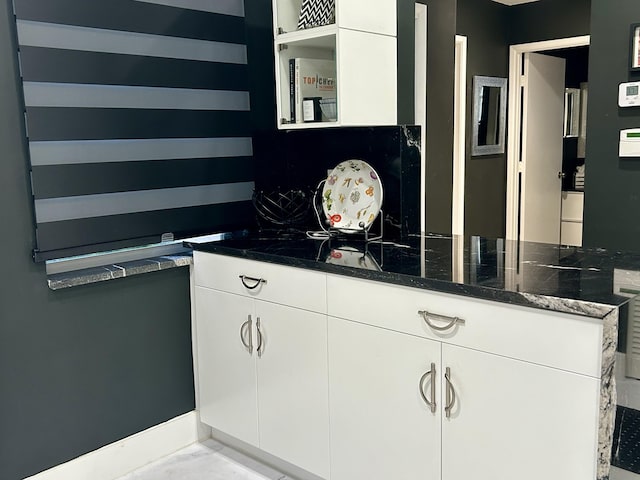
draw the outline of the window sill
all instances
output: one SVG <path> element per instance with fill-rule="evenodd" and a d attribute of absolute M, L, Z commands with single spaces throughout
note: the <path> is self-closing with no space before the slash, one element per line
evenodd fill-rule
<path fill-rule="evenodd" d="M 147 273 L 180 267 L 188 266 L 192 264 L 192 256 L 191 251 L 179 254 L 160 256 L 108 265 L 77 270 L 68 272 L 52 274 L 47 276 L 48 287 L 52 290 L 56 290 L 95 283 Z"/>

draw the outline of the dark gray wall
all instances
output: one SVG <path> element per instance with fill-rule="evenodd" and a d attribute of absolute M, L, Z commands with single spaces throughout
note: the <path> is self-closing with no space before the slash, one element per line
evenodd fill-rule
<path fill-rule="evenodd" d="M 481 235 L 491 237 L 503 237 L 505 233 L 506 189 L 506 154 L 489 156 L 472 157 L 470 153 L 470 140 L 472 129 L 473 75 L 508 77 L 508 45 L 589 34 L 590 12 L 590 0 L 545 0 L 511 7 L 507 7 L 488 0 L 458 0 L 456 27 L 457 34 L 468 37 L 467 84 L 467 153 L 465 183 L 465 234 L 470 235 Z"/>
<path fill-rule="evenodd" d="M 254 130 L 260 132 L 276 130 L 276 109 L 275 84 L 275 66 L 273 40 L 272 2 L 266 1 L 245 0 L 245 18 L 250 99 L 252 126 Z"/>
<path fill-rule="evenodd" d="M 451 231 L 451 219 L 453 135 L 454 57 L 455 51 L 454 38 L 456 33 L 469 35 L 469 77 L 481 71 L 494 72 L 485 74 L 506 76 L 508 71 L 508 50 L 504 45 L 589 34 L 590 0 L 546 0 L 507 8 L 486 0 L 398 0 L 398 120 L 400 124 L 413 122 L 414 80 L 413 62 L 414 54 L 414 3 L 425 3 L 428 8 L 428 38 L 426 160 L 427 164 L 426 213 L 428 231 L 447 233 Z M 501 237 L 505 230 L 506 162 L 504 156 L 467 158 L 465 221 L 467 233 Z"/>
<path fill-rule="evenodd" d="M 471 144 L 473 120 L 472 110 L 473 104 L 473 77 L 478 75 L 508 78 L 508 39 L 510 26 L 509 19 L 510 8 L 489 0 L 458 0 L 457 25 L 457 34 L 466 36 L 468 53 L 467 64 L 466 152 L 465 195 L 465 234 L 485 236 L 491 238 L 503 238 L 505 234 L 506 190 L 506 154 L 471 157 Z"/>
<path fill-rule="evenodd" d="M 188 270 L 184 268 L 55 292 L 47 288 L 44 267 L 30 261 L 34 237 L 20 94 L 16 65 L 14 25 L 10 14 L 10 0 L 4 0 L 0 7 L 0 117 L 0 144 L 3 148 L 0 163 L 0 249 L 3 253 L 0 286 L 0 479 L 18 480 L 194 409 L 194 399 L 190 331 Z"/>
<path fill-rule="evenodd" d="M 617 0 L 614 5 L 608 0 L 592 0 L 589 80 L 589 97 L 587 127 L 587 151 L 585 180 L 584 245 L 615 249 L 640 251 L 638 239 L 640 232 L 640 159 L 619 159 L 618 154 L 619 130 L 627 128 L 640 127 L 640 110 L 636 108 L 620 109 L 617 105 L 618 85 L 622 82 L 640 80 L 640 75 L 629 72 L 629 46 L 630 24 L 640 22 L 640 7 L 637 0 Z"/>
<path fill-rule="evenodd" d="M 427 116 L 426 139 L 426 231 L 442 233 L 451 233 L 453 134 L 454 65 L 455 43 L 456 0 L 398 0 L 398 124 L 414 123 L 414 70 L 413 66 L 415 53 L 415 3 L 427 4 L 427 17 Z"/>
<path fill-rule="evenodd" d="M 534 2 L 510 7 L 510 44 L 517 44 L 576 36 L 589 35 L 591 0 L 541 0 Z M 617 2 L 610 2 L 611 8 L 618 8 L 613 6 Z"/>

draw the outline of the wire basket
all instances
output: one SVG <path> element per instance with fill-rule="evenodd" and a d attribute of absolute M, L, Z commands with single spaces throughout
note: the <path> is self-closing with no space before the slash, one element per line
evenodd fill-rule
<path fill-rule="evenodd" d="M 254 207 L 260 220 L 268 222 L 274 225 L 290 227 L 302 224 L 307 220 L 310 214 L 312 196 L 309 191 L 301 190 L 293 190 L 283 191 L 277 190 L 268 192 L 262 191 L 255 191 L 252 198 Z"/>

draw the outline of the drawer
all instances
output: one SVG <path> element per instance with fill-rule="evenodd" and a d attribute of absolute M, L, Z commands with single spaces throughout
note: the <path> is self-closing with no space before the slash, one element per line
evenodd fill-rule
<path fill-rule="evenodd" d="M 194 279 L 196 285 L 276 303 L 326 314 L 326 274 L 303 269 L 234 257 L 194 251 Z M 243 283 L 241 276 L 251 277 L 245 279 L 246 287 Z M 259 282 L 251 279 L 261 279 L 265 282 Z"/>
<path fill-rule="evenodd" d="M 562 211 L 561 218 L 566 221 L 581 222 L 583 221 L 584 192 L 570 192 L 562 191 L 561 204 L 562 204 L 561 213 Z"/>
<path fill-rule="evenodd" d="M 561 237 L 560 242 L 562 245 L 575 246 L 582 246 L 582 242 L 583 222 L 575 222 L 561 221 Z"/>
<path fill-rule="evenodd" d="M 329 275 L 327 279 L 327 295 L 329 315 L 473 349 L 570 371 L 599 378 L 602 347 L 602 320 L 487 301 L 370 281 Z M 427 325 L 419 311 L 428 311 L 437 315 L 462 318 L 465 323 L 443 331 L 439 331 Z M 448 321 L 432 318 L 431 322 L 437 327 L 444 327 Z"/>

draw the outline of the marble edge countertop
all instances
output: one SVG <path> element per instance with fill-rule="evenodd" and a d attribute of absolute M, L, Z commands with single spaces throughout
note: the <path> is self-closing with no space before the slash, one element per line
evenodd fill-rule
<path fill-rule="evenodd" d="M 207 243 L 185 242 L 185 245 L 197 251 L 221 254 L 253 260 L 263 261 L 282 265 L 310 269 L 335 274 L 393 284 L 401 286 L 417 288 L 520 306 L 601 319 L 605 317 L 630 300 L 626 296 L 615 295 L 612 290 L 609 295 L 596 301 L 535 293 L 520 292 L 489 286 L 458 283 L 451 280 L 445 280 L 392 271 L 377 271 L 327 263 L 323 261 L 264 251 L 233 245 L 233 241 Z"/>
<path fill-rule="evenodd" d="M 130 277 L 136 275 L 191 265 L 193 261 L 191 252 L 181 254 L 160 256 L 139 260 L 118 263 L 50 275 L 47 276 L 48 287 L 52 290 L 57 290 L 121 278 Z"/>

